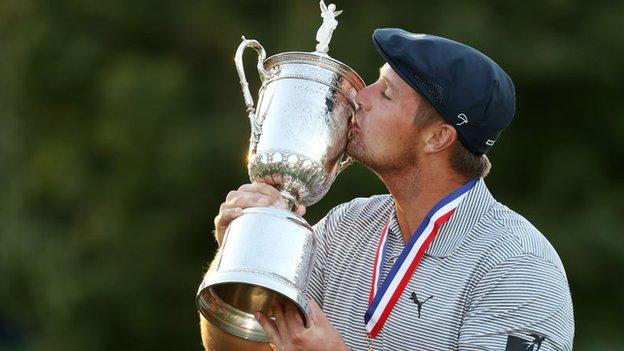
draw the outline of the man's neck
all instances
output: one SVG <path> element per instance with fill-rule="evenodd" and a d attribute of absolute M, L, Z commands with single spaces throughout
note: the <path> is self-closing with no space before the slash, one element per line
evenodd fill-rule
<path fill-rule="evenodd" d="M 404 243 L 408 242 L 429 211 L 441 200 L 466 182 L 465 178 L 445 170 L 436 172 L 435 169 L 430 168 L 426 170 L 420 169 L 407 169 L 389 174 L 380 175 L 382 180 L 394 198 L 397 218 L 403 237 Z"/>

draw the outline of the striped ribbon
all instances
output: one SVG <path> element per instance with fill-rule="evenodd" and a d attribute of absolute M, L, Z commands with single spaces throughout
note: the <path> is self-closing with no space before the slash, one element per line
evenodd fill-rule
<path fill-rule="evenodd" d="M 388 276 L 380 286 L 381 269 L 385 260 L 387 246 L 388 222 L 383 228 L 375 256 L 371 286 L 369 296 L 369 307 L 365 314 L 365 327 L 369 337 L 373 338 L 379 333 L 410 279 L 428 247 L 438 233 L 441 226 L 448 221 L 468 192 L 477 183 L 478 179 L 474 179 L 453 192 L 436 204 L 430 211 L 417 229 L 389 272 Z"/>

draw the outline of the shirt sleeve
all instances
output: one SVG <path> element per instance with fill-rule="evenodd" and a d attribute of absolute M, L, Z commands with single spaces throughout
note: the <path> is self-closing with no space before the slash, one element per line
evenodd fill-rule
<path fill-rule="evenodd" d="M 330 251 L 332 236 L 337 230 L 340 222 L 348 210 L 349 203 L 345 203 L 333 208 L 323 219 L 313 226 L 316 246 L 315 256 L 311 275 L 308 287 L 308 298 L 312 299 L 318 303 L 320 307 L 323 307 L 323 293 L 325 285 L 325 265 Z"/>
<path fill-rule="evenodd" d="M 563 268 L 533 255 L 527 254 L 507 259 L 490 270 L 477 284 L 469 300 L 467 313 L 460 329 L 459 342 L 459 350 L 465 351 L 472 350 L 537 351 L 571 350 L 574 332 L 573 311 L 568 282 Z"/>

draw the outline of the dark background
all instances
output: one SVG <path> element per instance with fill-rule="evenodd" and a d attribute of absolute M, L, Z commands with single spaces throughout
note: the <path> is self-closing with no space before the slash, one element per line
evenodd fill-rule
<path fill-rule="evenodd" d="M 224 1 L 94 0 L 52 1 L 0 0 L 0 350 L 200 350 L 200 343 L 194 297 L 203 272 L 214 253 L 213 218 L 228 191 L 247 181 L 245 158 L 250 130 L 232 57 L 242 34 L 261 41 L 269 55 L 286 51 L 312 51 L 321 20 L 317 1 Z M 344 9 L 330 46 L 330 54 L 354 68 L 370 84 L 382 62 L 369 37 L 376 27 L 390 26 L 449 37 L 480 49 L 501 64 L 516 82 L 517 117 L 489 154 L 494 168 L 486 182 L 497 198 L 530 219 L 547 236 L 562 257 L 570 282 L 576 315 L 576 350 L 624 350 L 624 243 L 622 239 L 624 120 L 621 106 L 624 72 L 624 2 L 602 0 L 490 1 L 336 1 L 338 9 Z M 313 224 L 332 207 L 351 198 L 386 191 L 380 182 L 359 165 L 341 175 L 326 198 L 310 208 L 306 217 Z M 253 93 L 258 89 L 254 54 L 245 55 Z"/>

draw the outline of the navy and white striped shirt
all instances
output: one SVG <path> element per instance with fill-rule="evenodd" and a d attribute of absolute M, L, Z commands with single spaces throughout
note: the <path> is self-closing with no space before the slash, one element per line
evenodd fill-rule
<path fill-rule="evenodd" d="M 468 194 L 431 244 L 381 331 L 373 341 L 374 350 L 538 350 L 571 350 L 574 331 L 572 304 L 566 274 L 557 253 L 541 233 L 524 218 L 495 200 L 481 179 Z M 383 226 L 389 221 L 387 259 L 382 268 L 381 282 L 386 277 L 392 265 L 404 247 L 403 239 L 396 217 L 394 201 L 390 195 L 381 195 L 368 198 L 359 198 L 336 207 L 314 227 L 317 240 L 317 253 L 308 295 L 319 303 L 331 322 L 340 332 L 348 346 L 356 350 L 367 350 L 368 344 L 364 323 L 372 275 L 374 255 Z"/>

